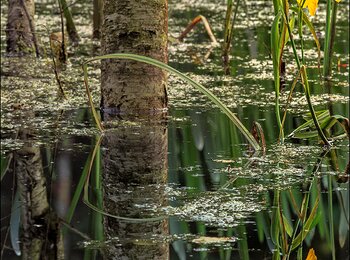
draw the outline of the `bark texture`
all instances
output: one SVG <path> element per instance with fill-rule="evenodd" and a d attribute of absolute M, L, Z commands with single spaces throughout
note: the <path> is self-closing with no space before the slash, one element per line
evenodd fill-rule
<path fill-rule="evenodd" d="M 149 209 L 150 207 L 156 210 L 167 203 L 164 190 L 167 182 L 167 129 L 165 125 L 158 124 L 153 126 L 134 127 L 130 128 L 108 130 L 105 134 L 104 138 L 102 142 L 104 205 L 104 210 L 112 214 L 124 217 L 135 218 L 148 218 L 152 216 L 153 211 Z M 136 223 L 130 223 L 122 221 L 105 216 L 104 223 L 106 239 L 113 242 L 108 244 L 107 253 L 107 259 L 168 259 L 169 252 L 167 243 L 161 240 L 157 242 L 150 242 L 150 238 L 162 238 L 168 234 L 168 224 L 167 220 L 162 220 L 154 222 Z M 118 246 L 119 243 L 123 244 L 123 246 Z"/>
<path fill-rule="evenodd" d="M 147 56 L 159 60 L 163 62 L 167 62 L 167 0 L 103 0 L 103 20 L 101 46 L 102 54 L 121 53 L 132 53 Z M 159 69 L 152 66 L 137 62 L 122 60 L 103 60 L 101 71 L 101 91 L 102 96 L 101 105 L 105 113 L 112 112 L 144 113 L 150 110 L 153 111 L 165 108 L 167 106 L 166 77 L 166 73 Z"/>
<path fill-rule="evenodd" d="M 35 9 L 34 0 L 9 0 L 8 13 L 8 19 L 6 31 L 7 39 L 7 52 L 11 53 L 15 53 L 22 54 L 34 52 L 35 48 L 34 37 L 31 27 L 31 22 L 34 28 L 34 15 Z"/>

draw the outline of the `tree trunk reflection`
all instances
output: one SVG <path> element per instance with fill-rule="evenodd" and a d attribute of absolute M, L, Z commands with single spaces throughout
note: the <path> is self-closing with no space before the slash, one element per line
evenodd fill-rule
<path fill-rule="evenodd" d="M 19 138 L 25 142 L 24 146 L 14 153 L 16 178 L 17 178 L 17 185 L 21 206 L 21 226 L 23 231 L 21 237 L 22 251 L 23 259 L 64 259 L 62 236 L 60 232 L 58 219 L 55 213 L 51 211 L 47 195 L 46 179 L 44 175 L 41 153 L 38 146 L 33 145 L 34 142 L 30 140 L 34 133 L 30 130 L 21 129 L 19 132 Z"/>
<path fill-rule="evenodd" d="M 104 197 L 104 211 L 123 217 L 134 218 L 148 218 L 162 206 L 166 205 L 166 199 L 164 191 L 167 180 L 167 126 L 163 123 L 143 123 L 142 125 L 121 127 L 106 131 L 102 144 L 103 179 Z M 161 259 L 168 259 L 168 244 L 160 239 L 168 234 L 168 220 L 162 220 L 153 222 L 133 223 L 123 221 L 105 216 L 104 221 L 106 239 L 113 242 L 108 244 L 107 255 L 108 259 Z M 155 238 L 156 242 L 149 239 Z"/>

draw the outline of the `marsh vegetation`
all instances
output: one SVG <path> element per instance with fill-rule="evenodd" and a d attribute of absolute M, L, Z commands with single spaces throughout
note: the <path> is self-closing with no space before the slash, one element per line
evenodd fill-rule
<path fill-rule="evenodd" d="M 11 28 L 8 11 L 35 2 L 6 0 L 1 3 L 1 259 L 285 259 L 340 259 L 348 259 L 349 250 L 349 2 L 332 0 L 264 1 L 169 0 L 167 12 L 161 13 L 146 9 L 159 15 L 150 22 L 146 11 L 143 17 L 133 17 L 127 24 L 140 23 L 149 28 L 138 33 L 125 33 L 117 40 L 109 35 L 124 26 L 102 19 L 101 2 L 111 2 L 108 11 L 114 12 L 113 1 L 67 1 L 36 0 L 34 9 L 22 10 L 27 22 Z M 155 48 L 148 40 L 160 35 Z M 160 21 L 168 14 L 168 30 Z M 149 29 L 154 22 L 158 26 L 156 31 Z M 164 7 L 167 1 L 158 1 Z M 127 72 L 118 75 L 115 70 Z"/>

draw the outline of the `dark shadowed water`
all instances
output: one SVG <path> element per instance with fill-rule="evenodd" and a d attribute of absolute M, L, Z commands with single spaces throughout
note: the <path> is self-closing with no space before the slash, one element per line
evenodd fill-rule
<path fill-rule="evenodd" d="M 56 251 L 68 259 L 271 259 L 278 247 L 281 253 L 284 240 L 291 248 L 298 239 L 303 240 L 291 251 L 290 259 L 297 259 L 297 251 L 303 260 L 312 247 L 318 259 L 349 259 L 349 142 L 347 138 L 335 141 L 330 149 L 321 146 L 316 139 L 303 140 L 287 138 L 283 144 L 278 144 L 279 133 L 274 110 L 274 90 L 269 28 L 273 19 L 272 1 L 241 1 L 234 33 L 231 61 L 231 76 L 224 76 L 222 67 L 220 47 L 213 48 L 201 24 L 183 43 L 169 45 L 169 64 L 210 89 L 238 116 L 247 128 L 251 130 L 254 120 L 261 125 L 266 139 L 266 152 L 254 153 L 240 132 L 221 111 L 204 96 L 190 86 L 173 76 L 169 76 L 169 110 L 162 120 L 152 121 L 119 119 L 114 130 L 101 135 L 96 127 L 87 104 L 80 64 L 86 59 L 98 54 L 98 43 L 91 40 L 92 28 L 92 5 L 77 1 L 72 7 L 74 15 L 82 40 L 78 47 L 69 46 L 70 65 L 61 74 L 67 99 L 61 99 L 48 56 L 38 60 L 10 57 L 5 57 L 5 42 L 6 4 L 3 0 L 1 23 L 1 221 L 1 237 L 2 259 L 21 259 L 23 248 L 31 241 L 32 258 L 36 255 L 36 246 L 44 241 L 51 241 L 44 246 L 41 255 Z M 333 75 L 330 91 L 318 78 L 317 55 L 311 35 L 305 32 L 305 54 L 313 96 L 312 100 L 316 110 L 330 109 L 333 113 L 349 117 L 348 1 L 340 3 L 336 36 Z M 202 14 L 207 17 L 218 40 L 222 43 L 225 1 L 212 1 L 171 0 L 169 4 L 169 34 L 176 37 L 196 15 Z M 37 1 L 37 29 L 43 44 L 48 44 L 48 32 L 59 30 L 60 22 L 56 4 L 50 1 Z M 309 110 L 300 85 L 288 109 L 285 126 L 286 135 L 305 122 L 302 116 Z M 284 107 L 296 68 L 290 46 L 286 52 L 286 90 L 281 94 Z M 33 214 L 42 208 L 43 212 L 53 212 L 49 214 L 50 229 L 40 224 L 27 222 L 21 211 Z M 99 74 L 98 63 L 88 68 L 95 104 L 99 104 Z M 317 15 L 313 21 L 322 46 L 324 35 L 325 4 L 322 0 Z M 35 188 L 30 201 L 35 205 L 27 205 L 22 195 L 28 187 Z M 37 225 L 29 235 L 24 232 L 25 224 Z M 337 60 L 344 65 L 337 67 Z"/>

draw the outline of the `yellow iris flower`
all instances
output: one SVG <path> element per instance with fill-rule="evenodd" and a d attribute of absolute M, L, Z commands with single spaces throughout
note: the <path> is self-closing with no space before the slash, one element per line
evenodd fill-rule
<path fill-rule="evenodd" d="M 305 3 L 304 0 L 297 0 L 298 4 L 301 5 L 304 1 L 304 5 L 301 7 L 305 8 L 307 7 L 311 16 L 314 16 L 316 12 L 316 10 L 318 6 L 318 0 L 305 0 Z M 339 1 L 341 0 L 337 0 Z"/>
<path fill-rule="evenodd" d="M 306 260 L 317 260 L 317 255 L 316 257 L 315 252 L 313 248 L 311 248 L 308 253 L 307 258 L 306 256 Z"/>
<path fill-rule="evenodd" d="M 305 3 L 304 0 L 297 0 L 298 4 L 301 5 L 304 1 L 304 5 L 302 7 L 308 8 L 310 15 L 313 16 L 315 15 L 317 7 L 318 7 L 318 0 L 305 0 Z M 339 3 L 342 0 L 334 0 Z"/>

